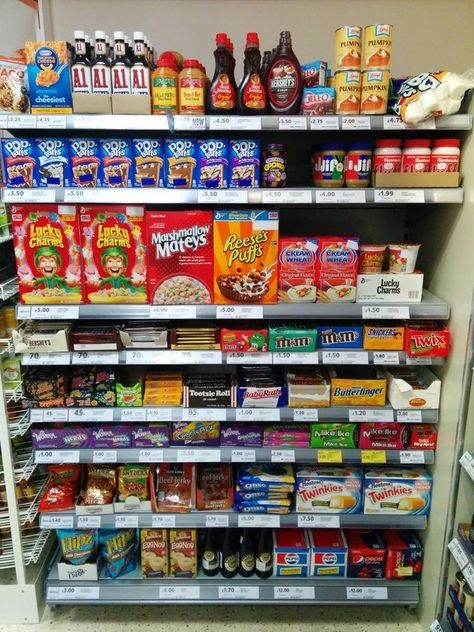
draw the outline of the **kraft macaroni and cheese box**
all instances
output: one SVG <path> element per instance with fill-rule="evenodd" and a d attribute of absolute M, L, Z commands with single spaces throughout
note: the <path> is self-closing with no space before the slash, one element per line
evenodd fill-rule
<path fill-rule="evenodd" d="M 309 543 L 306 530 L 302 529 L 274 529 L 274 572 L 275 576 L 308 576 L 310 565 L 310 552 Z"/>
<path fill-rule="evenodd" d="M 167 138 L 165 141 L 165 174 L 164 179 L 166 188 L 179 188 L 188 189 L 197 187 L 198 168 L 197 167 L 197 142 L 189 138 Z"/>
<path fill-rule="evenodd" d="M 311 552 L 310 575 L 320 577 L 343 577 L 346 575 L 347 557 L 347 543 L 343 531 L 338 529 L 312 529 L 308 530 L 309 541 Z"/>
<path fill-rule="evenodd" d="M 36 148 L 38 165 L 39 183 L 39 187 L 69 187 L 71 184 L 71 174 L 69 154 L 69 145 L 67 139 L 55 138 L 50 138 L 36 139 Z"/>
<path fill-rule="evenodd" d="M 362 494 L 362 473 L 357 469 L 337 467 L 333 468 L 307 465 L 309 466 L 298 466 L 296 470 L 296 487 L 295 500 L 296 512 L 303 513 L 335 513 L 340 514 L 357 513 L 361 506 Z"/>
<path fill-rule="evenodd" d="M 131 187 L 134 179 L 133 170 L 133 153 L 131 140 L 123 139 L 103 139 L 99 141 L 100 145 L 100 151 L 101 167 L 99 177 L 102 186 L 108 188 L 122 188 Z"/>
<path fill-rule="evenodd" d="M 27 62 L 27 70 L 32 114 L 51 113 L 61 113 L 65 114 L 72 113 L 72 97 L 69 68 L 70 58 L 67 41 L 26 41 L 25 50 Z"/>
<path fill-rule="evenodd" d="M 255 188 L 259 187 L 260 181 L 260 142 L 258 139 L 250 140 L 240 139 L 242 140 L 231 140 L 229 146 L 229 184 L 230 188 Z"/>
<path fill-rule="evenodd" d="M 162 139 L 132 139 L 133 149 L 133 159 L 134 167 L 133 171 L 134 177 L 133 186 L 141 188 L 145 188 L 164 187 L 164 144 Z"/>
<path fill-rule="evenodd" d="M 399 469 L 389 469 L 377 468 L 364 473 L 364 514 L 424 515 L 428 515 L 430 510 L 432 483 L 432 477 L 428 472 L 422 469 L 409 468 Z"/>
<path fill-rule="evenodd" d="M 71 138 L 69 141 L 69 153 L 71 173 L 71 187 L 80 187 L 95 188 L 100 186 L 100 181 L 99 177 L 100 171 L 100 150 L 98 141 L 92 138 Z"/>
<path fill-rule="evenodd" d="M 36 150 L 36 143 L 32 140 L 24 138 L 11 138 L 9 139 L 2 139 L 2 156 L 4 179 L 7 187 L 12 188 L 29 188 L 38 186 L 38 176 Z"/>
<path fill-rule="evenodd" d="M 336 325 L 334 324 L 318 324 L 317 339 L 317 347 L 324 349 L 330 348 L 339 349 L 357 348 L 359 349 L 363 347 L 363 329 L 361 325 L 345 324 Z"/>
<path fill-rule="evenodd" d="M 205 139 L 197 141 L 198 179 L 198 188 L 228 188 L 229 142 L 227 139 Z"/>

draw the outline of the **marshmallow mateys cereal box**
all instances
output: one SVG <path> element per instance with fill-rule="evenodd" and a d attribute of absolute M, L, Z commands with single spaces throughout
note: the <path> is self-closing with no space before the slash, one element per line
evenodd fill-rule
<path fill-rule="evenodd" d="M 83 295 L 81 275 L 81 257 L 79 219 L 75 206 L 46 204 L 35 205 L 31 204 L 24 206 L 11 205 L 11 213 L 20 297 L 24 304 L 78 304 L 83 302 Z"/>
<path fill-rule="evenodd" d="M 146 303 L 146 254 L 144 228 L 144 207 L 136 206 L 89 206 L 80 208 L 80 220 L 82 240 L 82 253 L 84 265 L 86 301 L 90 303 Z"/>

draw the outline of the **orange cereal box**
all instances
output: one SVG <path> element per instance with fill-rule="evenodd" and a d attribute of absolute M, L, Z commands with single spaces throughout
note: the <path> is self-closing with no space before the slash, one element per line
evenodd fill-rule
<path fill-rule="evenodd" d="M 101 206 L 80 207 L 80 218 L 82 253 L 84 265 L 86 303 L 108 304 L 146 303 L 146 252 L 144 232 L 144 206 Z"/>
<path fill-rule="evenodd" d="M 214 282 L 215 304 L 241 303 L 276 303 L 277 297 L 278 226 L 278 211 L 254 211 L 240 210 L 238 211 L 214 211 Z"/>
<path fill-rule="evenodd" d="M 11 213 L 20 297 L 24 304 L 78 304 L 83 302 L 83 292 L 81 274 L 81 257 L 79 219 L 76 207 L 68 205 L 40 204 L 30 204 L 23 206 L 12 205 L 10 209 Z"/>

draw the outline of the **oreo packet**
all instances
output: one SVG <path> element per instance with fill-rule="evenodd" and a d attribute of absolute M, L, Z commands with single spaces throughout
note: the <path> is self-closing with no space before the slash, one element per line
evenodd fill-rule
<path fill-rule="evenodd" d="M 100 554 L 104 560 L 105 566 L 105 576 L 108 578 L 116 578 L 134 570 L 137 566 L 138 562 L 138 554 L 137 529 L 101 529 L 99 537 L 100 549 Z"/>
<path fill-rule="evenodd" d="M 98 551 L 98 531 L 93 529 L 80 530 L 72 529 L 60 529 L 56 531 L 63 561 L 73 565 L 80 565 L 96 561 Z"/>
<path fill-rule="evenodd" d="M 72 179 L 70 165 L 68 140 L 59 138 L 45 138 L 36 140 L 36 147 L 37 165 L 39 177 L 39 186 L 47 188 L 56 187 L 70 187 Z"/>

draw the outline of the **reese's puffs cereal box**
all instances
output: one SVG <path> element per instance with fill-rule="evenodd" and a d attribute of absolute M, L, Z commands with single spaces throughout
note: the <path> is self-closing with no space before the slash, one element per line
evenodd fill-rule
<path fill-rule="evenodd" d="M 24 206 L 11 205 L 11 213 L 20 297 L 23 304 L 78 304 L 83 302 L 83 293 L 81 273 L 81 257 L 79 219 L 76 207 L 69 205 L 39 204 L 28 204 Z"/>
<path fill-rule="evenodd" d="M 81 241 L 84 272 L 85 300 L 89 303 L 111 304 L 146 303 L 146 266 L 144 230 L 144 206 L 109 206 L 101 205 L 81 207 L 80 214 Z"/>
<path fill-rule="evenodd" d="M 240 210 L 238 211 L 215 211 L 214 216 L 214 282 L 215 304 L 239 303 L 276 303 L 277 297 L 278 224 L 278 211 L 259 211 Z"/>

